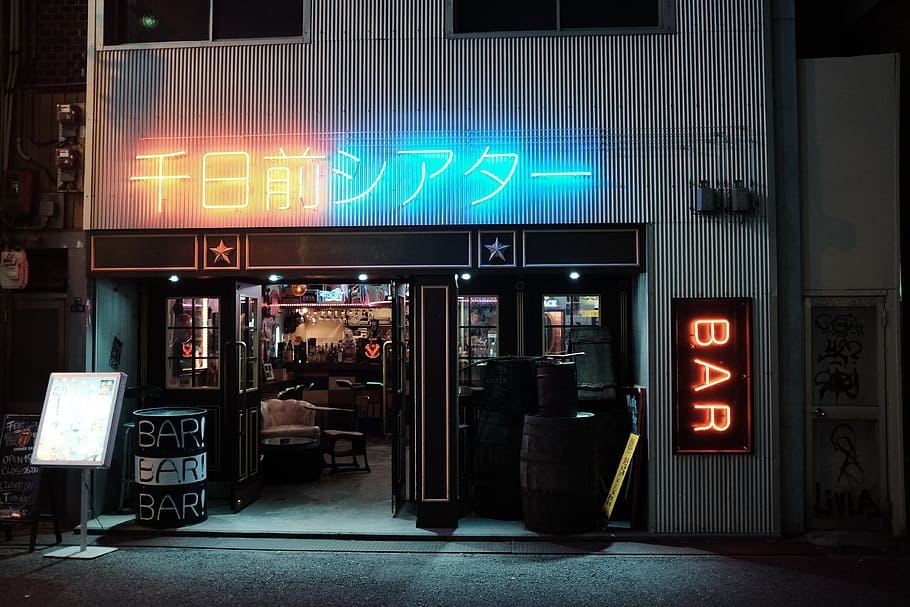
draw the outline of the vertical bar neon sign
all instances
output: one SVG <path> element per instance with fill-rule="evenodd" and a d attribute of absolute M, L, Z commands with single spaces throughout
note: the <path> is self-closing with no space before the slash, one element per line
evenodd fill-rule
<path fill-rule="evenodd" d="M 674 452 L 679 453 L 752 453 L 751 336 L 751 298 L 725 299 L 674 299 L 672 303 L 674 348 L 673 353 L 674 382 L 673 399 L 674 427 Z"/>

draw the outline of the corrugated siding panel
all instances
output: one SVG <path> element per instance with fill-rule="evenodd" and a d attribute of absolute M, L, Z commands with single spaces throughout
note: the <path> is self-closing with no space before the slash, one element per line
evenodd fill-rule
<path fill-rule="evenodd" d="M 461 137 L 490 131 L 539 142 L 575 140 L 595 147 L 601 180 L 596 187 L 566 195 L 577 204 L 568 216 L 547 205 L 506 204 L 479 219 L 489 223 L 647 223 L 650 227 L 651 326 L 647 331 L 652 357 L 647 383 L 650 391 L 651 522 L 657 532 L 774 533 L 777 529 L 771 336 L 772 257 L 766 211 L 768 188 L 766 33 L 765 3 L 761 0 L 678 0 L 676 33 L 651 35 L 445 39 L 444 0 L 313 0 L 312 43 L 104 50 L 95 55 L 93 229 L 198 227 L 204 224 L 197 199 L 165 200 L 183 213 L 178 218 L 160 213 L 151 220 L 129 205 L 129 176 L 142 174 L 135 160 L 138 142 L 179 140 L 187 146 L 219 136 L 253 138 L 265 134 L 390 137 L 413 132 L 446 133 Z M 745 456 L 673 456 L 670 439 L 670 299 L 685 296 L 753 297 L 754 343 L 755 454 Z M 697 181 L 728 183 L 740 178 L 763 200 L 759 212 L 746 219 L 696 217 L 688 210 Z M 452 203 L 442 215 L 415 207 L 392 220 L 368 205 L 350 206 L 333 218 L 335 225 L 429 225 L 471 223 L 479 220 Z M 272 221 L 277 228 L 316 225 L 310 216 L 288 214 Z M 223 227 L 243 226 L 247 220 L 235 213 L 222 215 Z"/>
<path fill-rule="evenodd" d="M 303 212 L 268 216 L 268 226 L 488 223 L 553 223 L 639 222 L 686 219 L 695 181 L 741 179 L 762 192 L 766 190 L 763 43 L 760 2 L 679 2 L 679 33 L 648 35 L 445 39 L 443 1 L 404 0 L 369 3 L 313 1 L 313 43 L 105 50 L 96 55 L 96 167 L 94 228 L 146 227 L 165 228 L 212 226 L 212 215 L 203 213 L 198 186 L 170 194 L 170 212 L 149 216 L 142 207 L 121 203 L 135 194 L 128 177 L 143 174 L 149 165 L 131 159 L 154 148 L 183 149 L 193 141 L 201 148 L 218 136 L 245 137 L 246 150 L 262 135 L 286 134 L 285 142 L 316 137 L 366 138 L 418 133 L 438 133 L 462 140 L 498 133 L 504 141 L 533 140 L 534 146 L 547 146 L 549 134 L 557 132 L 568 147 L 588 146 L 593 152 L 599 180 L 594 187 L 570 192 L 571 212 L 562 203 L 529 205 L 519 196 L 482 215 L 464 205 L 445 204 L 447 192 L 437 198 L 448 211 L 440 217 L 437 205 L 411 205 L 407 213 L 382 213 L 379 204 L 358 204 L 326 218 Z M 219 219 L 225 228 L 255 225 L 250 215 L 226 213 Z"/>

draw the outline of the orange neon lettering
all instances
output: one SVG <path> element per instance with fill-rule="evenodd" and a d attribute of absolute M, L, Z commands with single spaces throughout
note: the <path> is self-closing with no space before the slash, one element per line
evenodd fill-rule
<path fill-rule="evenodd" d="M 320 174 L 319 166 L 318 163 L 315 167 L 315 177 L 314 179 L 315 185 L 313 190 L 314 194 L 314 201 L 311 203 L 306 201 L 303 194 L 304 192 L 304 167 L 300 167 L 298 182 L 298 189 L 300 194 L 299 199 L 303 207 L 307 209 L 315 209 L 319 207 L 320 202 L 319 198 L 320 186 L 320 182 L 319 178 Z"/>
<path fill-rule="evenodd" d="M 286 167 L 269 167 L 266 172 L 267 185 L 266 200 L 266 206 L 267 210 L 271 210 L 272 206 L 272 199 L 277 197 L 278 201 L 276 207 L 277 210 L 285 210 L 290 208 L 290 170 Z"/>
<path fill-rule="evenodd" d="M 207 153 L 203 156 L 202 187 L 202 203 L 204 208 L 244 208 L 249 205 L 250 157 L 248 153 L 240 151 L 232 152 L 213 152 Z"/>
<path fill-rule="evenodd" d="M 693 324 L 693 336 L 695 343 L 699 346 L 704 347 L 714 345 L 724 345 L 730 340 L 730 322 L 725 319 L 696 319 Z"/>
<path fill-rule="evenodd" d="M 190 175 L 166 175 L 164 172 L 164 162 L 166 158 L 175 158 L 187 155 L 185 151 L 160 154 L 136 155 L 136 160 L 157 159 L 158 161 L 157 174 L 148 176 L 130 176 L 131 181 L 157 181 L 157 211 L 160 213 L 163 209 L 163 184 L 165 180 L 186 180 L 190 179 Z"/>
<path fill-rule="evenodd" d="M 697 432 L 708 431 L 724 432 L 731 426 L 731 409 L 729 405 L 722 403 L 697 403 L 692 406 L 699 410 L 704 410 L 706 414 L 704 425 L 693 425 L 693 430 Z M 721 424 L 717 420 L 717 413 L 721 411 Z"/>
<path fill-rule="evenodd" d="M 700 385 L 693 386 L 693 391 L 698 392 L 710 387 L 729 380 L 732 376 L 731 372 L 723 368 L 698 359 L 693 359 L 693 362 L 703 367 L 703 381 Z M 718 377 L 711 377 L 715 372 Z"/>
<path fill-rule="evenodd" d="M 298 198 L 304 209 L 316 209 L 319 205 L 319 166 L 318 161 L 327 159 L 324 154 L 310 154 L 309 146 L 301 155 L 288 155 L 283 148 L 279 147 L 279 155 L 262 157 L 267 161 L 287 164 L 291 161 L 317 161 L 312 163 L 315 173 L 314 202 L 308 202 L 305 196 L 306 186 L 305 176 L 308 163 L 300 166 L 297 172 L 297 189 Z M 271 210 L 272 198 L 278 199 L 276 209 L 285 210 L 290 208 L 292 197 L 290 183 L 290 167 L 283 166 L 267 168 L 266 177 L 267 181 L 266 208 Z"/>

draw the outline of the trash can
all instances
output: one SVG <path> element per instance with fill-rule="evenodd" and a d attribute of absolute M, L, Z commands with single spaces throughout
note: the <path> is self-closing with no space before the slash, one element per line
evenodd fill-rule
<path fill-rule="evenodd" d="M 206 521 L 206 485 L 207 471 L 205 433 L 205 409 L 187 407 L 183 408 L 159 408 L 141 409 L 134 412 L 136 420 L 135 433 L 136 437 L 135 474 L 137 494 L 136 522 L 144 526 L 170 528 Z"/>

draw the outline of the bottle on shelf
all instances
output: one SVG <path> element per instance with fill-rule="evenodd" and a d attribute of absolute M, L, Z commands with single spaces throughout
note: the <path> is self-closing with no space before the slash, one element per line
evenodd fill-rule
<path fill-rule="evenodd" d="M 294 347 L 291 339 L 289 338 L 286 343 L 285 348 L 285 362 L 294 362 L 295 358 Z"/>

